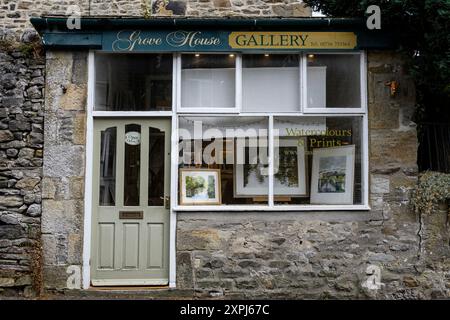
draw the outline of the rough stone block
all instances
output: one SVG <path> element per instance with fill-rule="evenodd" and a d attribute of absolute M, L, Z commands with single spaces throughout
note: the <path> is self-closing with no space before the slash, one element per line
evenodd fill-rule
<path fill-rule="evenodd" d="M 82 237 L 81 233 L 70 233 L 68 237 L 68 252 L 67 256 L 68 260 L 68 264 L 82 264 L 82 260 L 83 244 Z"/>
<path fill-rule="evenodd" d="M 190 250 L 213 249 L 217 249 L 220 245 L 220 240 L 218 230 L 208 229 L 202 230 L 191 230 L 180 232 L 178 234 L 177 241 L 177 245 L 178 249 L 183 251 Z"/>
<path fill-rule="evenodd" d="M 42 233 L 59 234 L 65 234 L 81 232 L 83 221 L 84 202 L 81 200 L 59 200 L 61 201 L 47 199 L 42 202 Z"/>
<path fill-rule="evenodd" d="M 0 196 L 0 206 L 11 207 L 20 207 L 23 203 L 23 198 L 19 196 Z"/>
<path fill-rule="evenodd" d="M 389 177 L 375 175 L 371 175 L 371 187 L 370 192 L 373 194 L 378 194 L 389 193 L 390 189 L 390 181 Z"/>
<path fill-rule="evenodd" d="M 368 108 L 369 114 L 369 129 L 397 129 L 400 125 L 399 121 L 400 117 L 398 104 L 394 103 L 388 103 L 385 102 L 381 103 L 376 103 L 370 104 Z"/>
<path fill-rule="evenodd" d="M 0 287 L 12 287 L 14 286 L 14 282 L 15 282 L 13 278 L 0 278 Z"/>
<path fill-rule="evenodd" d="M 177 286 L 185 289 L 194 287 L 193 274 L 192 264 L 191 259 L 191 252 L 177 252 Z"/>
<path fill-rule="evenodd" d="M 73 122 L 73 143 L 77 145 L 85 145 L 86 141 L 86 130 L 85 125 L 86 119 L 86 115 L 83 111 L 83 113 L 78 113 L 75 117 L 74 121 Z"/>
<path fill-rule="evenodd" d="M 69 180 L 69 194 L 71 199 L 84 199 L 84 177 L 70 177 Z"/>
<path fill-rule="evenodd" d="M 62 109 L 67 110 L 85 110 L 86 104 L 87 93 L 87 89 L 86 85 L 67 84 L 65 87 L 65 93 L 61 96 L 60 101 L 60 105 Z"/>
<path fill-rule="evenodd" d="M 57 179 L 46 177 L 44 177 L 41 182 L 42 196 L 43 199 L 54 199 L 57 191 Z"/>
<path fill-rule="evenodd" d="M 84 172 L 84 146 L 47 146 L 45 150 L 44 159 L 44 175 L 48 177 L 59 177 L 82 176 Z"/>
<path fill-rule="evenodd" d="M 27 177 L 20 180 L 16 183 L 15 187 L 19 189 L 29 190 L 33 190 L 36 185 L 40 182 L 40 178 Z"/>
<path fill-rule="evenodd" d="M 377 130 L 372 130 L 370 137 L 370 150 L 371 168 L 378 170 L 391 168 L 396 166 L 399 167 L 412 167 L 416 165 L 417 157 L 417 138 L 415 130 L 405 131 Z"/>
<path fill-rule="evenodd" d="M 43 271 L 44 286 L 45 288 L 56 289 L 63 289 L 67 288 L 67 281 L 69 274 L 66 273 L 67 269 L 67 268 L 66 264 L 62 266 L 44 266 Z"/>

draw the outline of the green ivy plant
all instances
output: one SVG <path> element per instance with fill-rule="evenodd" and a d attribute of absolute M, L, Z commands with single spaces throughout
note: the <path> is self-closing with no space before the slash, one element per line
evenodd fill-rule
<path fill-rule="evenodd" d="M 416 212 L 427 214 L 431 214 L 439 209 L 439 205 L 450 200 L 450 174 L 441 173 L 439 172 L 427 171 L 419 176 L 419 180 L 418 184 L 413 192 L 413 195 L 411 200 Z"/>

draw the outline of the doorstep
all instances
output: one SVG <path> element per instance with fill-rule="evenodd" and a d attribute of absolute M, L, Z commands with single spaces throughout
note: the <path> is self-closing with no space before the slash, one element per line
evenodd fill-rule
<path fill-rule="evenodd" d="M 39 298 L 45 300 L 101 300 L 105 299 L 144 300 L 150 299 L 151 300 L 155 299 L 162 300 L 175 300 L 194 299 L 195 295 L 194 290 L 190 290 L 171 288 L 167 286 L 160 286 L 156 287 L 152 286 L 153 287 L 92 287 L 86 290 L 48 290 Z"/>

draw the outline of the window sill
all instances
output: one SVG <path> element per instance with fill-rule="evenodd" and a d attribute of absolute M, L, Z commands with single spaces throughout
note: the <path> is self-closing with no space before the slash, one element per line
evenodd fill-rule
<path fill-rule="evenodd" d="M 227 212 L 232 211 L 270 211 L 274 212 L 281 211 L 279 212 L 292 211 L 366 211 L 371 210 L 370 206 L 366 205 L 275 205 L 271 207 L 267 205 L 213 205 L 207 206 L 209 205 L 197 205 L 195 206 L 174 206 L 172 211 L 183 212 L 200 212 L 223 211 Z"/>

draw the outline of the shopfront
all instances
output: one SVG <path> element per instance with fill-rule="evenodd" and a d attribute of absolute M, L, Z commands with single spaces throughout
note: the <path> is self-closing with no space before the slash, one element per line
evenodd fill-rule
<path fill-rule="evenodd" d="M 49 51 L 84 50 L 87 54 L 87 79 L 83 238 L 83 287 L 97 286 L 162 285 L 177 286 L 177 260 L 184 244 L 177 223 L 179 215 L 195 213 L 207 220 L 222 214 L 285 215 L 356 213 L 367 216 L 371 214 L 371 191 L 369 187 L 368 51 L 387 47 L 389 38 L 372 35 L 353 21 L 321 20 L 315 24 L 307 19 L 215 20 L 162 19 L 158 22 L 135 19 L 84 19 L 81 30 L 67 31 L 57 18 L 33 20 Z"/>

